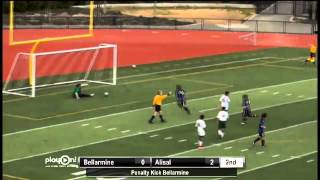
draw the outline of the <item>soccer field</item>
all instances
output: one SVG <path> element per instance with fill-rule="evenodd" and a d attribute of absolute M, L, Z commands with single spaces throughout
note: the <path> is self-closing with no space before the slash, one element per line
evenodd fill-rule
<path fill-rule="evenodd" d="M 233 179 L 258 179 L 262 180 L 275 179 L 306 179 L 311 180 L 317 178 L 317 67 L 312 64 L 302 64 L 308 55 L 308 49 L 298 48 L 272 48 L 267 49 L 204 57 L 146 65 L 139 65 L 135 68 L 118 68 L 118 86 L 90 85 L 82 88 L 84 92 L 96 93 L 95 97 L 76 101 L 71 96 L 73 86 L 53 87 L 37 91 L 38 97 L 34 98 L 3 96 L 3 146 L 3 179 L 54 179 L 89 179 L 84 176 L 84 171 L 75 167 L 63 168 L 45 168 L 45 158 L 66 155 L 71 157 L 88 156 L 246 156 L 246 168 L 238 170 L 238 177 Z M 188 103 L 192 114 L 188 115 L 177 107 L 174 97 L 169 97 L 165 102 L 163 110 L 167 123 L 160 123 L 158 118 L 153 125 L 147 122 L 152 113 L 151 102 L 156 90 L 175 91 L 175 84 L 180 84 L 187 91 Z M 266 147 L 261 147 L 259 143 L 253 146 L 252 141 L 257 135 L 258 118 L 250 119 L 246 125 L 241 125 L 241 99 L 243 94 L 249 95 L 254 113 L 259 114 L 264 112 L 268 113 L 266 140 Z M 217 127 L 218 99 L 225 90 L 231 91 L 230 119 L 228 120 L 225 138 L 221 140 L 217 136 Z M 196 150 L 197 135 L 194 123 L 202 112 L 206 117 L 207 133 L 204 150 Z M 103 96 L 104 92 L 109 92 L 109 96 Z"/>

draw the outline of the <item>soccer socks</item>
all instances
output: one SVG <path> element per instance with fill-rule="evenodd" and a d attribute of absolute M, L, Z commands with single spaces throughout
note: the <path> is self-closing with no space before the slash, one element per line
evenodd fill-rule
<path fill-rule="evenodd" d="M 224 137 L 224 132 L 223 131 L 219 129 L 218 131 L 218 135 L 222 138 Z"/>
<path fill-rule="evenodd" d="M 254 144 L 260 140 L 260 137 L 259 137 L 255 139 L 253 143 Z"/>
<path fill-rule="evenodd" d="M 261 145 L 264 146 L 265 146 L 265 140 L 261 140 Z"/>
<path fill-rule="evenodd" d="M 149 121 L 149 123 L 152 123 L 155 117 L 156 116 L 152 115 Z"/>
<path fill-rule="evenodd" d="M 159 115 L 161 122 L 165 122 L 165 120 L 164 120 L 162 115 Z"/>
<path fill-rule="evenodd" d="M 202 141 L 198 141 L 198 146 L 201 147 L 203 146 L 203 142 Z"/>
<path fill-rule="evenodd" d="M 153 121 L 155 118 L 155 116 L 153 114 L 149 120 L 149 123 L 153 123 Z M 162 115 L 159 115 L 161 122 L 165 122 L 165 118 L 164 120 Z"/>
<path fill-rule="evenodd" d="M 188 114 L 192 114 L 191 113 L 188 107 L 183 107 L 183 108 Z"/>
<path fill-rule="evenodd" d="M 200 141 L 199 139 L 198 144 L 198 149 L 200 150 L 204 149 L 203 145 L 203 141 Z"/>

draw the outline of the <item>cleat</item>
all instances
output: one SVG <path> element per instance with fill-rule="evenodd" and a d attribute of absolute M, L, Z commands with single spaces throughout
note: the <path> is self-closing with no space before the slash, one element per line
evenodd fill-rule
<path fill-rule="evenodd" d="M 245 125 L 246 123 L 245 122 L 241 122 L 241 125 Z"/>
<path fill-rule="evenodd" d="M 94 94 L 90 94 L 91 98 L 92 97 L 96 94 L 92 93 Z"/>

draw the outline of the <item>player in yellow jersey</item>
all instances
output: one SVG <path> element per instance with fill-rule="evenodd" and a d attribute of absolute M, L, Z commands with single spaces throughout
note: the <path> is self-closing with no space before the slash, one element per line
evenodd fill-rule
<path fill-rule="evenodd" d="M 149 120 L 149 123 L 153 123 L 153 121 L 157 115 L 160 117 L 161 122 L 165 122 L 165 120 L 163 118 L 162 114 L 161 107 L 163 100 L 164 100 L 169 96 L 171 95 L 171 92 L 169 92 L 165 95 L 163 95 L 163 91 L 162 90 L 158 90 L 156 96 L 154 96 L 153 101 L 153 107 L 154 113 Z"/>
<path fill-rule="evenodd" d="M 310 49 L 310 54 L 307 60 L 305 60 L 305 63 L 311 63 L 315 64 L 315 57 L 317 49 L 317 47 L 313 44 L 311 44 Z"/>

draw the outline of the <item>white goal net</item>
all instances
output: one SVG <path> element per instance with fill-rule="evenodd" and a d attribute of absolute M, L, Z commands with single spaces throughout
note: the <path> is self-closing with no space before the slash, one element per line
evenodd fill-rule
<path fill-rule="evenodd" d="M 250 33 L 242 35 L 239 36 L 239 39 L 244 41 L 251 45 L 256 46 L 257 44 L 257 33 L 255 32 L 251 32 L 253 33 Z"/>
<path fill-rule="evenodd" d="M 18 53 L 15 58 L 11 67 L 8 75 L 3 83 L 3 94 L 9 94 L 32 97 L 35 97 L 38 90 L 45 87 L 63 85 L 73 83 L 79 83 L 86 82 L 112 85 L 116 85 L 117 75 L 117 45 L 113 44 L 101 44 L 97 46 L 75 49 L 45 52 L 29 54 L 31 53 Z"/>

